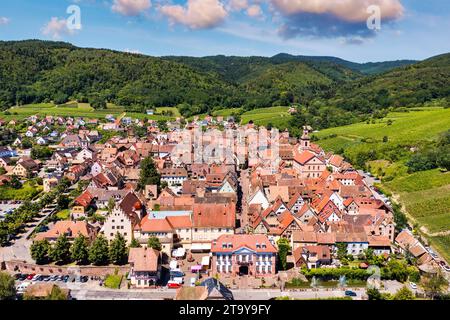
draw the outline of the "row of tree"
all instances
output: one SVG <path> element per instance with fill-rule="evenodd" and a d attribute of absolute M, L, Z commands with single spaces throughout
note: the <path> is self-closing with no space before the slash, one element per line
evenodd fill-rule
<path fill-rule="evenodd" d="M 71 243 L 65 234 L 60 235 L 52 246 L 47 239 L 32 242 L 30 249 L 31 255 L 37 264 L 47 264 L 53 262 L 62 265 L 74 262 L 80 265 L 92 264 L 98 266 L 111 264 L 118 265 L 126 264 L 128 260 L 128 252 L 129 248 L 123 236 L 119 232 L 109 244 L 106 238 L 102 235 L 97 236 L 95 240 L 90 245 L 87 238 L 81 234 Z M 161 251 L 161 244 L 157 238 L 153 237 L 148 240 L 148 247 Z M 140 247 L 140 244 L 134 239 L 129 247 Z"/>

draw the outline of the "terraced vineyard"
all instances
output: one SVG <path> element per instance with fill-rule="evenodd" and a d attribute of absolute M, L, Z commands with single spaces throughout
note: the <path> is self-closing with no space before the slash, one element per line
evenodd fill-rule
<path fill-rule="evenodd" d="M 272 107 L 270 108 L 266 108 L 256 109 L 243 113 L 241 117 L 242 124 L 246 124 L 252 120 L 256 125 L 268 126 L 267 125 L 271 124 L 281 130 L 283 130 L 288 127 L 289 120 L 293 117 L 288 113 L 289 107 Z"/>

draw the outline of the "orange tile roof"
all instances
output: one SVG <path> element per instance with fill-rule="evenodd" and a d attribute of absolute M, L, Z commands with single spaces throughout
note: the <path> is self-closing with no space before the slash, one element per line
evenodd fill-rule
<path fill-rule="evenodd" d="M 314 154 L 308 151 L 304 151 L 300 153 L 296 153 L 294 159 L 297 162 L 303 165 L 315 157 L 316 157 Z"/>

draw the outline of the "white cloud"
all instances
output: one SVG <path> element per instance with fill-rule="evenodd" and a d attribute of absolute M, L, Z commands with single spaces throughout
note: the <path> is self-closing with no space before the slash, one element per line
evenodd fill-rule
<path fill-rule="evenodd" d="M 6 17 L 0 17 L 0 25 L 6 25 L 10 23 L 10 19 Z"/>
<path fill-rule="evenodd" d="M 240 11 L 248 8 L 249 5 L 247 0 L 230 0 L 228 6 L 231 11 Z"/>
<path fill-rule="evenodd" d="M 367 8 L 372 5 L 379 6 L 381 10 L 382 18 L 390 20 L 397 19 L 403 16 L 404 8 L 399 0 L 342 0 L 338 1 L 324 0 L 271 0 L 272 4 L 285 15 L 293 15 L 301 13 L 320 14 L 330 14 L 345 21 L 354 22 L 361 22 L 366 21 L 369 15 L 367 12 Z"/>
<path fill-rule="evenodd" d="M 67 28 L 67 23 L 66 19 L 59 19 L 56 17 L 52 17 L 50 21 L 41 29 L 42 33 L 43 34 L 52 38 L 56 40 L 61 39 L 63 35 L 71 35 L 75 33 L 76 32 L 72 29 Z"/>
<path fill-rule="evenodd" d="M 261 7 L 258 5 L 252 5 L 247 8 L 247 15 L 251 17 L 258 17 L 262 16 L 263 13 Z"/>
<path fill-rule="evenodd" d="M 139 50 L 135 49 L 130 49 L 128 48 L 124 50 L 125 53 L 136 54 L 141 54 L 143 53 Z"/>
<path fill-rule="evenodd" d="M 228 14 L 221 1 L 217 0 L 188 0 L 186 6 L 176 5 L 163 5 L 160 9 L 161 13 L 167 17 L 171 24 L 182 24 L 192 29 L 205 29 L 214 27 L 222 23 L 228 15 Z"/>
<path fill-rule="evenodd" d="M 116 12 L 125 16 L 137 16 L 149 9 L 152 5 L 151 0 L 114 0 L 114 2 L 112 6 L 112 11 Z"/>

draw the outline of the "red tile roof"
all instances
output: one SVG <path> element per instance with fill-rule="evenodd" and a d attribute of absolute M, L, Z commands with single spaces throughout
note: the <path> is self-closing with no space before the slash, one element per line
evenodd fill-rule
<path fill-rule="evenodd" d="M 236 234 L 234 235 L 222 235 L 216 240 L 212 242 L 211 253 L 224 252 L 234 252 L 240 249 L 245 247 L 253 251 L 262 253 L 267 252 L 272 253 L 276 253 L 277 249 L 272 245 L 267 236 L 263 235 L 241 235 Z M 223 244 L 233 244 L 230 249 L 227 245 L 225 249 Z"/>

